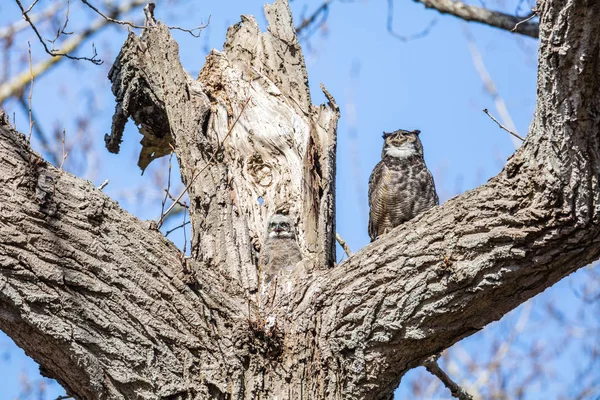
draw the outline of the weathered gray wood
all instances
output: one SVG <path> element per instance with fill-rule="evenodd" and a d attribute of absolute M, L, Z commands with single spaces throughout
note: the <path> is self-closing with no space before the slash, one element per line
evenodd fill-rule
<path fill-rule="evenodd" d="M 600 3 L 589 0 L 548 0 L 540 3 L 540 42 L 537 109 L 527 140 L 498 175 L 483 186 L 456 197 L 405 224 L 330 269 L 332 253 L 337 106 L 329 94 L 329 106 L 312 107 L 306 83 L 306 74 L 285 0 L 268 7 L 269 32 L 261 34 L 250 16 L 229 31 L 224 52 L 213 51 L 196 81 L 187 75 L 179 63 L 176 45 L 163 25 L 148 28 L 141 38 L 130 34 L 111 74 L 118 103 L 114 137 L 117 142 L 122 118 L 132 116 L 147 139 L 147 149 L 172 144 L 180 161 L 183 179 L 189 186 L 193 232 L 193 257 L 188 261 L 150 225 L 127 214 L 92 185 L 44 163 L 28 147 L 23 137 L 2 124 L 0 130 L 0 326 L 76 398 L 388 399 L 406 371 L 505 314 L 517 305 L 600 256 L 600 140 Z M 286 210 L 296 217 L 304 260 L 290 273 L 280 275 L 269 289 L 268 312 L 258 312 L 259 299 L 256 265 L 267 217 L 276 210 Z"/>

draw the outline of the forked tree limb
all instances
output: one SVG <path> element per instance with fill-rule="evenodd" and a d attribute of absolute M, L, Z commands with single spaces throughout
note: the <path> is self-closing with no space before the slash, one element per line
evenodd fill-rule
<path fill-rule="evenodd" d="M 333 201 L 329 196 L 335 177 L 331 162 L 335 160 L 335 126 L 339 110 L 329 95 L 329 105 L 314 107 L 310 102 L 303 62 L 286 2 L 277 0 L 271 9 L 269 33 L 261 33 L 250 16 L 229 30 L 226 52 L 212 52 L 198 80 L 189 78 L 179 63 L 177 47 L 166 29 L 154 29 L 128 38 L 111 75 L 118 104 L 116 131 L 130 114 L 146 137 L 172 144 L 180 161 L 184 182 L 207 164 L 206 172 L 189 188 L 194 247 L 192 260 L 187 260 L 157 232 L 130 216 L 89 184 L 45 164 L 26 147 L 23 137 L 4 127 L 0 127 L 0 326 L 76 398 L 152 398 L 161 397 L 208 398 L 389 399 L 404 373 L 463 338 L 475 332 L 570 273 L 600 257 L 600 25 L 600 3 L 586 0 L 546 0 L 540 5 L 540 59 L 536 113 L 526 140 L 500 173 L 483 186 L 456 197 L 406 223 L 357 252 L 341 264 L 328 268 L 326 251 Z M 256 306 L 264 292 L 258 290 L 255 256 L 260 250 L 265 217 L 284 206 L 297 215 L 304 259 L 290 274 L 275 279 L 276 301 L 267 316 Z M 252 99 L 215 161 L 209 161 L 216 144 L 223 138 L 250 94 Z"/>

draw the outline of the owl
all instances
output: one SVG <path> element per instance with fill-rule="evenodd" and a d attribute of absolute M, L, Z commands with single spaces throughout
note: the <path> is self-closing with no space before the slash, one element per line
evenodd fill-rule
<path fill-rule="evenodd" d="M 424 163 L 422 143 L 419 138 L 419 130 L 410 131 L 402 130 L 383 134 L 384 142 L 381 160 L 375 167 L 369 179 L 369 204 L 370 208 L 369 221 L 369 234 L 372 241 L 399 225 L 409 220 L 439 203 L 432 175 Z"/>
<path fill-rule="evenodd" d="M 291 271 L 302 258 L 301 252 L 296 240 L 294 224 L 289 216 L 281 214 L 274 214 L 269 220 L 267 225 L 265 241 L 260 252 L 259 262 L 260 282 L 267 283 L 277 274 L 282 270 Z"/>

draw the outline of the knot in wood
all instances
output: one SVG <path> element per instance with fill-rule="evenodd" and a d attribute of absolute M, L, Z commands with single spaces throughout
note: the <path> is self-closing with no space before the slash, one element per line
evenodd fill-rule
<path fill-rule="evenodd" d="M 255 183 L 263 187 L 269 187 L 273 181 L 273 177 L 272 168 L 269 164 L 263 161 L 262 156 L 258 154 L 254 154 L 248 161 L 248 172 L 252 177 Z"/>

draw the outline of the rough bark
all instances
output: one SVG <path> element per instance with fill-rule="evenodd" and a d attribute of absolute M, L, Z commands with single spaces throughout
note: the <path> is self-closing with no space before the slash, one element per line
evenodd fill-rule
<path fill-rule="evenodd" d="M 260 33 L 253 18 L 245 16 L 228 33 L 224 52 L 213 51 L 196 81 L 179 64 L 177 47 L 162 24 L 146 29 L 141 38 L 130 34 L 110 74 L 118 104 L 108 145 L 116 151 L 124 123 L 131 116 L 144 136 L 140 166 L 174 146 L 190 196 L 194 254 L 188 261 L 148 223 L 132 218 L 91 185 L 47 164 L 31 151 L 22 136 L 4 126 L 0 127 L 0 327 L 76 398 L 388 399 L 405 372 L 466 336 L 472 334 L 537 293 L 600 256 L 600 193 L 597 182 L 600 169 L 600 4 L 592 0 L 547 0 L 538 5 L 541 18 L 537 109 L 527 139 L 500 174 L 486 184 L 453 199 L 404 224 L 332 268 L 334 223 L 335 133 L 338 111 L 331 95 L 328 106 L 312 107 L 303 60 L 286 1 L 279 0 L 266 8 L 270 32 Z M 291 274 L 273 280 L 274 308 L 260 313 L 256 260 L 269 214 L 284 210 L 296 218 L 304 259 Z"/>

